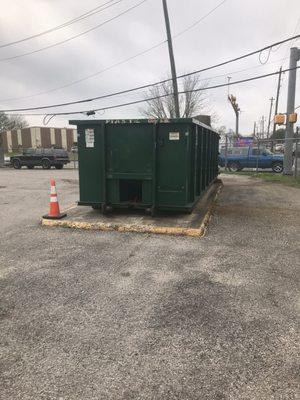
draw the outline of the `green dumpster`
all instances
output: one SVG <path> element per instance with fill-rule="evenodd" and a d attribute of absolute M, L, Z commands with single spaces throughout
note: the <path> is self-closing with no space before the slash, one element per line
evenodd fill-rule
<path fill-rule="evenodd" d="M 190 212 L 200 197 L 217 176 L 218 172 L 218 150 L 219 134 L 210 127 L 194 119 L 143 120 L 71 120 L 70 124 L 77 125 L 78 135 L 78 145 L 80 200 L 78 204 L 101 208 L 104 213 L 109 209 L 114 208 L 131 207 L 144 209 L 153 214 L 158 210 L 168 210 Z"/>

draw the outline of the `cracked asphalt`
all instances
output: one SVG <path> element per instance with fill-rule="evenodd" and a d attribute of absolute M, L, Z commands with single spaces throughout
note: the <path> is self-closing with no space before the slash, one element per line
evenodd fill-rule
<path fill-rule="evenodd" d="M 0 400 L 55 399 L 59 400 L 124 399 L 237 400 L 300 399 L 299 282 L 300 252 L 300 190 L 237 175 L 221 176 L 224 185 L 206 238 L 192 238 L 109 232 L 76 231 L 56 228 L 42 228 L 39 224 L 40 217 L 48 210 L 50 176 L 56 178 L 62 209 L 71 205 L 78 199 L 77 174 L 74 170 L 50 171 L 1 169 L 0 177 Z"/>

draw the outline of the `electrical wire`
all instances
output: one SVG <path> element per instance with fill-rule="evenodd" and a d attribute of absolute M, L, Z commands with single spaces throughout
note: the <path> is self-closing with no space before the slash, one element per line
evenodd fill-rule
<path fill-rule="evenodd" d="M 250 67 L 242 69 L 229 72 L 230 73 L 216 75 L 212 76 L 209 76 L 205 78 L 199 79 L 199 82 L 204 81 L 210 81 L 210 80 L 219 78 L 226 77 L 229 75 L 227 74 L 233 75 L 251 70 L 265 66 L 260 64 L 261 65 L 257 65 Z M 285 58 L 278 59 L 268 63 L 268 65 L 279 63 L 280 63 L 285 60 L 289 59 L 289 57 L 285 57 Z M 36 96 L 34 95 L 30 96 L 19 97 L 18 99 L 25 99 Z M 0 102 L 12 100 L 13 99 L 7 99 L 3 100 L 3 98 Z M 67 87 L 68 85 L 64 86 Z M 50 92 L 45 92 L 48 93 Z"/>
<path fill-rule="evenodd" d="M 228 0 L 223 0 L 216 6 L 212 9 L 206 14 L 196 21 L 191 25 L 173 36 L 173 40 L 174 39 L 182 35 L 192 29 L 205 19 L 220 7 Z"/>
<path fill-rule="evenodd" d="M 50 90 L 33 95 L 20 97 L 16 98 L 2 99 L 0 101 L 18 100 L 30 98 L 41 95 L 50 93 L 73 85 L 100 74 L 113 68 L 114 67 L 121 65 L 141 55 L 149 52 L 163 44 L 167 42 L 166 40 L 160 43 L 133 56 L 125 60 L 115 64 L 101 71 L 99 71 L 89 76 L 51 90 Z M 277 44 L 282 44 L 300 37 L 300 35 L 296 35 L 279 42 L 269 45 L 263 48 L 243 55 L 239 57 L 234 58 L 218 64 L 198 70 L 189 74 L 181 75 L 177 77 L 178 79 L 183 78 L 190 75 L 196 74 L 228 64 L 256 54 L 273 47 L 279 45 Z M 149 87 L 165 83 L 172 80 L 171 79 L 160 81 L 155 83 L 135 88 L 135 90 L 143 89 Z M 110 94 L 106 97 L 110 97 L 113 95 L 127 93 L 127 90 L 122 92 L 118 92 L 115 94 Z"/>
<path fill-rule="evenodd" d="M 267 64 L 267 63 L 269 60 L 272 49 L 273 48 L 269 48 L 269 50 L 265 61 L 262 61 L 261 55 L 262 57 L 262 52 L 259 53 L 259 62 L 263 65 Z"/>
<path fill-rule="evenodd" d="M 296 33 L 298 29 L 298 25 L 300 21 L 300 16 L 298 19 L 294 30 L 292 36 L 296 35 Z M 275 52 L 276 52 L 281 48 L 282 44 L 281 44 L 276 48 L 274 48 L 270 51 Z M 291 46 L 293 45 L 293 41 L 291 45 Z M 287 52 L 285 55 L 286 57 Z M 288 52 L 288 49 L 287 50 Z"/>
<path fill-rule="evenodd" d="M 172 78 L 167 79 L 156 82 L 149 84 L 143 85 L 125 90 L 116 92 L 110 94 L 98 96 L 86 99 L 62 103 L 43 106 L 12 109 L 6 109 L 0 110 L 0 112 L 12 112 L 25 111 L 45 109 L 61 107 L 71 105 L 84 103 L 107 98 L 136 91 L 163 84 L 168 82 L 172 80 Z M 188 73 L 177 76 L 177 80 L 183 78 L 193 75 L 225 65 L 245 58 L 254 55 L 263 51 L 271 48 L 277 45 L 294 39 L 294 37 L 289 38 L 267 46 L 263 48 L 229 60 L 216 64 L 212 66 L 197 70 L 193 72 Z"/>
<path fill-rule="evenodd" d="M 165 41 L 157 44 L 143 51 L 124 60 L 114 64 L 102 70 L 92 74 L 85 77 L 69 83 L 59 87 L 32 95 L 24 96 L 15 98 L 1 99 L 0 102 L 15 100 L 27 99 L 30 98 L 50 93 L 69 87 L 89 79 L 98 75 L 130 61 L 155 49 L 159 47 L 163 44 L 167 43 L 167 39 Z"/>
<path fill-rule="evenodd" d="M 179 76 L 178 78 L 183 77 L 189 76 L 194 74 L 206 71 L 215 68 L 223 66 L 230 63 L 235 62 L 248 57 L 256 54 L 273 47 L 283 43 L 285 43 L 295 39 L 296 38 L 300 38 L 300 34 L 275 43 L 264 47 L 264 48 L 254 51 L 250 52 L 238 57 L 216 64 L 213 66 L 204 68 L 200 70 L 187 74 Z"/>
<path fill-rule="evenodd" d="M 293 34 L 293 36 L 295 35 L 298 30 L 298 26 L 300 22 L 300 17 L 299 17 L 296 24 Z M 287 55 L 289 51 L 289 47 L 288 49 L 287 47 L 285 55 Z M 295 40 L 293 40 L 290 46 L 293 47 L 293 45 L 295 42 Z"/>
<path fill-rule="evenodd" d="M 52 44 L 41 48 L 39 49 L 28 52 L 13 56 L 0 59 L 0 62 L 8 61 L 20 58 L 26 56 L 38 53 L 48 49 L 56 47 L 60 45 L 71 41 L 75 39 L 93 31 L 122 16 L 126 14 L 136 8 L 140 6 L 148 0 L 143 0 L 138 3 L 122 12 L 107 20 L 85 31 L 68 38 L 68 39 L 63 40 Z"/>
<path fill-rule="evenodd" d="M 132 56 L 126 59 L 111 65 L 101 70 L 87 76 L 58 87 L 32 95 L 5 99 L 1 99 L 0 101 L 10 101 L 17 100 L 26 99 L 46 94 L 66 88 L 82 82 L 92 78 L 110 70 L 116 67 L 124 64 L 140 56 L 144 55 L 161 46 L 168 42 L 165 40 L 160 42 L 155 45 Z M 224 0 L 206 14 L 189 26 L 172 37 L 175 39 L 183 34 L 193 28 L 210 15 L 223 4 L 228 0 Z"/>
<path fill-rule="evenodd" d="M 285 58 L 288 54 L 291 47 L 293 47 L 293 45 L 296 39 L 294 39 L 287 47 L 285 53 L 284 52 L 284 56 Z M 295 36 L 298 29 L 298 25 L 300 21 L 300 16 L 298 19 L 294 30 L 292 36 Z M 285 77 L 283 74 L 281 82 L 281 87 L 282 89 L 285 84 Z M 283 44 L 279 45 L 277 49 L 275 49 L 275 51 L 279 50 L 279 49 L 282 45 Z"/>
<path fill-rule="evenodd" d="M 31 40 L 67 27 L 77 22 L 79 22 L 94 15 L 107 9 L 125 0 L 117 0 L 114 4 L 110 4 L 116 0 L 110 0 L 98 6 L 84 13 L 77 17 L 67 21 L 64 23 L 49 29 L 33 35 L 14 41 L 10 42 L 0 45 L 0 49 L 15 45 L 21 43 Z"/>
<path fill-rule="evenodd" d="M 94 113 L 100 111 L 104 111 L 142 103 L 154 100 L 156 99 L 168 97 L 173 95 L 173 93 L 165 94 L 148 98 L 119 104 L 90 110 L 73 111 L 65 112 L 53 113 L 52 115 L 58 116 L 61 115 L 70 115 L 90 113 Z M 271 73 L 270 73 L 248 78 L 236 81 L 231 82 L 230 86 L 243 83 L 261 79 L 273 76 L 280 74 L 280 71 L 276 71 Z M 220 88 L 229 86 L 227 83 L 201 88 L 190 90 L 182 91 L 178 92 L 179 95 L 184 94 L 197 92 Z M 44 116 L 45 114 L 40 113 L 26 114 L 22 114 L 24 113 L 18 115 L 31 116 Z M 286 69 L 281 72 L 287 72 L 295 69 L 299 69 L 300 67 L 299 65 L 298 67 Z M 11 115 L 17 115 L 15 114 L 8 114 Z"/>
<path fill-rule="evenodd" d="M 43 119 L 43 125 L 48 125 L 52 119 L 57 115 L 53 114 L 53 115 L 46 114 Z"/>

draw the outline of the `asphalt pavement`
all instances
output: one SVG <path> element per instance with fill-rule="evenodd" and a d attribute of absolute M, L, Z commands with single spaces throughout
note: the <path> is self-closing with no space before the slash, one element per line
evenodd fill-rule
<path fill-rule="evenodd" d="M 126 399 L 235 400 L 300 399 L 299 370 L 299 326 L 300 190 L 237 175 L 221 176 L 224 185 L 206 238 L 178 237 L 128 233 L 82 231 L 60 228 L 45 228 L 39 224 L 40 218 L 48 209 L 50 176 L 56 178 L 61 208 L 72 206 L 78 198 L 77 172 L 72 170 L 55 171 L 1 169 L 0 177 L 0 400 L 52 399 L 67 400 Z"/>

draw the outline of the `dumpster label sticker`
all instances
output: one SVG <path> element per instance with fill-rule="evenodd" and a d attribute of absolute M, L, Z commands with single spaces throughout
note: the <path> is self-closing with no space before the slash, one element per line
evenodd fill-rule
<path fill-rule="evenodd" d="M 87 148 L 94 148 L 94 140 L 95 136 L 94 129 L 86 129 L 85 132 L 86 149 Z"/>
<path fill-rule="evenodd" d="M 178 132 L 169 132 L 169 140 L 180 140 L 180 133 Z"/>

